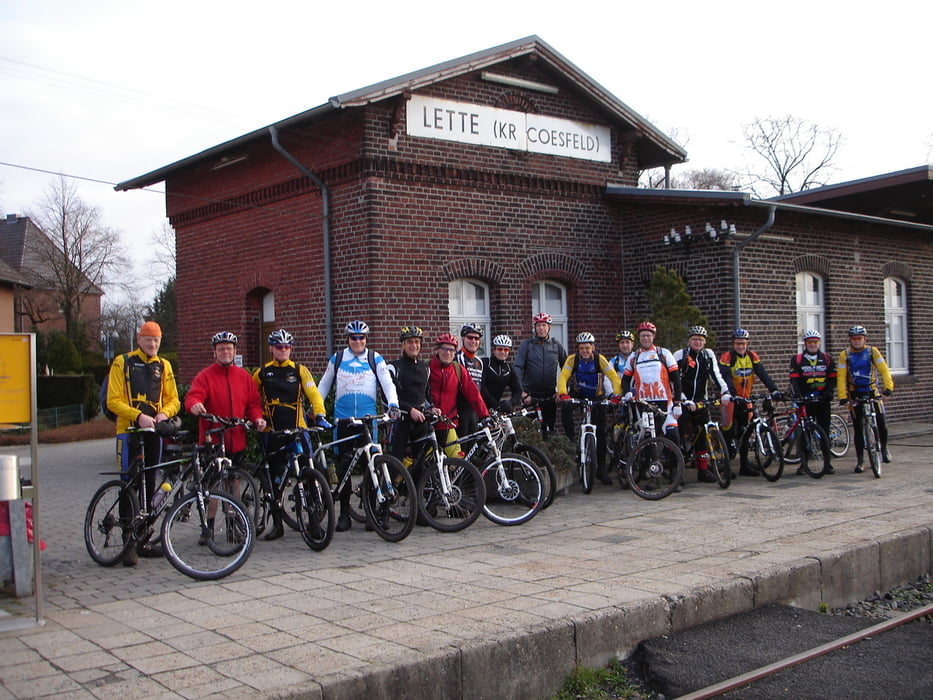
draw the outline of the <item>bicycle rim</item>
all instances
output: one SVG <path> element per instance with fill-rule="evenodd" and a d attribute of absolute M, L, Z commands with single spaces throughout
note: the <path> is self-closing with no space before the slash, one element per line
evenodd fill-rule
<path fill-rule="evenodd" d="M 780 442 L 773 430 L 764 425 L 760 425 L 756 428 L 755 437 L 755 468 L 770 482 L 774 482 L 781 478 L 784 467 L 784 459 L 780 447 Z"/>
<path fill-rule="evenodd" d="M 786 419 L 777 419 L 777 427 L 776 434 L 780 437 L 783 455 L 785 464 L 797 465 L 801 463 L 801 457 L 797 435 L 800 425 L 793 432 L 789 428 L 792 423 Z"/>
<path fill-rule="evenodd" d="M 540 510 L 543 504 L 543 479 L 537 467 L 526 459 L 514 453 L 504 453 L 499 460 L 492 460 L 483 467 L 482 476 L 485 487 L 486 497 L 483 513 L 486 518 L 499 525 L 519 525 L 533 518 Z"/>
<path fill-rule="evenodd" d="M 802 429 L 802 438 L 803 444 L 801 450 L 801 468 L 813 478 L 820 478 L 825 474 L 829 457 L 829 441 L 822 429 L 815 422 L 809 424 Z"/>
<path fill-rule="evenodd" d="M 352 520 L 358 523 L 365 523 L 367 520 L 367 511 L 363 499 L 363 494 L 364 472 L 356 464 L 352 466 L 353 470 L 350 477 L 350 481 L 351 495 L 349 503 L 349 514 Z"/>
<path fill-rule="evenodd" d="M 682 483 L 684 472 L 684 460 L 680 449 L 669 438 L 655 437 L 641 441 L 635 449 L 626 466 L 626 475 L 630 489 L 639 496 L 648 500 L 659 500 L 673 493 Z"/>
<path fill-rule="evenodd" d="M 283 522 L 292 529 L 300 532 L 297 510 L 297 502 L 295 494 L 295 488 L 298 482 L 298 477 L 290 473 L 283 479 L 281 499 L 282 513 Z"/>
<path fill-rule="evenodd" d="M 112 566 L 121 561 L 125 552 L 135 541 L 132 536 L 132 525 L 138 512 L 138 498 L 134 489 L 126 486 L 125 481 L 113 480 L 102 485 L 93 496 L 87 509 L 84 526 L 84 535 L 87 551 L 93 560 L 103 566 Z"/>
<path fill-rule="evenodd" d="M 368 521 L 372 524 L 378 535 L 387 541 L 396 542 L 403 540 L 413 529 L 418 513 L 416 490 L 412 477 L 399 460 L 388 455 L 378 455 L 374 459 L 378 487 L 375 489 L 367 469 L 361 488 L 362 498 Z"/>
<path fill-rule="evenodd" d="M 584 437 L 580 459 L 581 481 L 583 492 L 587 494 L 591 493 L 594 484 L 596 465 L 596 436 L 588 432 Z"/>
<path fill-rule="evenodd" d="M 542 510 L 548 508 L 553 502 L 556 495 L 557 483 L 557 478 L 556 471 L 550 459 L 543 451 L 532 445 L 524 443 L 516 443 L 510 451 L 523 457 L 534 464 L 539 470 L 544 481 L 545 498 L 542 506 Z"/>
<path fill-rule="evenodd" d="M 847 454 L 850 443 L 850 436 L 847 423 L 843 417 L 834 413 L 831 416 L 829 440 L 830 440 L 830 449 L 833 455 L 838 458 L 842 458 Z"/>
<path fill-rule="evenodd" d="M 712 428 L 708 430 L 709 445 L 710 449 L 708 454 L 709 464 L 709 468 L 712 469 L 718 484 L 723 489 L 727 489 L 731 482 L 731 465 L 730 465 L 728 448 L 721 432 L 718 428 Z"/>
<path fill-rule="evenodd" d="M 265 524 L 265 513 L 262 496 L 256 480 L 246 470 L 239 468 L 227 469 L 224 474 L 218 475 L 208 484 L 209 490 L 227 493 L 239 501 L 249 515 L 257 534 L 263 531 Z"/>
<path fill-rule="evenodd" d="M 420 515 L 428 525 L 441 532 L 453 532 L 465 529 L 477 519 L 482 510 L 485 499 L 485 490 L 483 480 L 476 466 L 463 459 L 445 457 L 443 468 L 447 472 L 450 483 L 450 492 L 444 495 L 438 468 L 434 460 L 425 466 L 418 488 Z"/>
<path fill-rule="evenodd" d="M 314 468 L 304 468 L 292 492 L 296 508 L 295 512 L 298 520 L 299 530 L 307 546 L 314 551 L 321 551 L 329 545 L 335 532 L 336 522 L 335 507 L 326 477 Z"/>
<path fill-rule="evenodd" d="M 863 434 L 866 445 L 865 450 L 868 456 L 870 465 L 873 473 L 876 478 L 880 478 L 882 470 L 882 459 L 880 443 L 880 439 L 876 428 L 869 417 L 865 416 L 863 419 Z"/>
<path fill-rule="evenodd" d="M 190 493 L 173 506 L 165 516 L 162 526 L 162 537 L 165 556 L 178 571 L 196 580 L 213 580 L 225 577 L 240 568 L 250 555 L 255 539 L 255 530 L 250 516 L 240 502 L 232 496 L 222 492 L 208 491 L 205 496 L 205 505 L 203 513 L 198 505 L 198 493 Z"/>

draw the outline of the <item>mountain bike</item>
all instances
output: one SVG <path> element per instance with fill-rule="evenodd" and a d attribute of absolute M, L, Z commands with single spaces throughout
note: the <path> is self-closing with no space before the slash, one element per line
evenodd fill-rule
<path fill-rule="evenodd" d="M 334 421 L 337 427 L 349 428 L 352 434 L 324 443 L 319 430 L 309 433 L 314 439 L 315 444 L 312 455 L 312 460 L 317 470 L 326 475 L 328 470 L 325 452 L 339 450 L 340 465 L 337 470 L 342 476 L 332 490 L 332 499 L 337 502 L 342 489 L 349 488 L 361 498 L 368 525 L 373 528 L 382 539 L 392 542 L 401 541 L 411 533 L 418 515 L 417 492 L 412 476 L 397 458 L 382 453 L 382 445 L 373 441 L 371 429 L 372 424 L 383 424 L 392 421 L 387 413 L 356 418 L 341 418 Z"/>
<path fill-rule="evenodd" d="M 567 399 L 568 403 L 583 406 L 583 415 L 581 419 L 578 454 L 581 485 L 582 489 L 585 494 L 591 493 L 594 485 L 598 460 L 597 427 L 592 420 L 593 405 L 609 405 L 609 401 L 605 399 L 595 400 L 587 397 Z"/>
<path fill-rule="evenodd" d="M 491 435 L 496 441 L 500 451 L 519 455 L 531 462 L 538 468 L 544 481 L 545 495 L 542 510 L 548 508 L 553 502 L 556 495 L 557 483 L 557 474 L 552 462 L 545 452 L 533 445 L 519 440 L 512 420 L 517 417 L 531 417 L 534 422 L 540 423 L 542 419 L 542 413 L 539 405 L 526 407 L 521 407 L 508 414 L 497 414 L 498 424 L 491 427 Z"/>
<path fill-rule="evenodd" d="M 761 474 L 767 481 L 774 482 L 781 478 L 784 467 L 784 458 L 779 438 L 771 426 L 770 417 L 773 413 L 773 402 L 769 393 L 756 396 L 751 396 L 746 399 L 735 397 L 733 401 L 746 403 L 749 411 L 749 419 L 739 441 L 738 451 L 741 469 Z M 762 407 L 760 413 L 756 405 L 760 400 Z"/>
<path fill-rule="evenodd" d="M 785 461 L 789 464 L 800 464 L 798 472 L 803 472 L 814 478 L 820 478 L 828 471 L 831 452 L 828 436 L 807 411 L 807 399 L 803 397 L 787 397 L 793 402 L 790 412 L 775 417 L 775 424 L 780 427 L 776 432 L 780 438 Z"/>
<path fill-rule="evenodd" d="M 850 396 L 850 402 L 854 407 L 863 406 L 862 415 L 858 418 L 861 422 L 861 429 L 864 452 L 868 457 L 871 468 L 875 478 L 881 478 L 882 473 L 883 453 L 877 416 L 880 410 L 879 399 L 871 393 Z M 853 412 L 853 420 L 855 420 L 855 413 Z"/>
<path fill-rule="evenodd" d="M 326 474 L 310 466 L 309 442 L 306 437 L 320 428 L 295 428 L 264 433 L 265 440 L 260 440 L 264 456 L 255 473 L 260 489 L 260 512 L 257 535 L 262 533 L 277 510 L 284 523 L 299 531 L 308 547 L 314 551 L 321 551 L 329 545 L 335 532 L 336 520 L 335 507 Z M 285 461 L 285 471 L 277 478 L 273 479 L 270 466 L 270 457 L 280 455 Z"/>
<path fill-rule="evenodd" d="M 126 478 L 108 481 L 99 488 L 90 501 L 85 518 L 84 533 L 87 551 L 96 562 L 104 566 L 112 566 L 119 562 L 130 547 L 150 543 L 161 519 L 161 539 L 165 557 L 179 572 L 198 580 L 214 580 L 229 575 L 241 567 L 251 553 L 255 532 L 252 518 L 239 500 L 227 493 L 207 488 L 208 480 L 217 475 L 209 473 L 212 445 L 193 445 L 190 455 L 148 466 L 136 457 L 126 475 L 120 472 L 101 472 L 105 474 L 118 474 Z M 145 474 L 150 471 L 160 475 L 163 481 L 155 496 L 148 494 Z M 171 434 L 168 428 L 163 428 L 163 435 Z"/>
<path fill-rule="evenodd" d="M 673 493 L 682 483 L 684 476 L 684 458 L 680 447 L 668 438 L 658 435 L 657 424 L 658 418 L 663 423 L 668 413 L 652 403 L 640 400 L 629 401 L 632 407 L 634 420 L 623 434 L 617 435 L 616 466 L 620 473 L 620 482 L 624 487 L 626 483 L 637 496 L 650 500 L 659 500 Z"/>
<path fill-rule="evenodd" d="M 710 419 L 696 427 L 694 434 L 683 452 L 685 461 L 692 460 L 698 471 L 704 464 L 712 472 L 718 485 L 723 489 L 727 489 L 732 481 L 728 447 L 718 422 Z M 698 410 L 711 405 L 720 405 L 720 399 L 712 401 L 696 403 Z"/>
<path fill-rule="evenodd" d="M 482 512 L 486 518 L 500 525 L 519 525 L 532 519 L 542 508 L 544 499 L 544 480 L 539 469 L 530 461 L 517 454 L 500 452 L 497 442 L 493 439 L 490 426 L 496 424 L 496 418 L 490 417 L 481 421 L 479 430 L 449 443 L 443 447 L 459 444 L 470 447 L 464 457 L 479 468 L 485 486 L 486 498 Z"/>
<path fill-rule="evenodd" d="M 476 466 L 467 460 L 448 456 L 440 445 L 433 426 L 438 422 L 448 422 L 445 417 L 428 413 L 426 417 L 432 427 L 422 436 L 411 440 L 414 461 L 410 471 L 417 475 L 417 490 L 420 515 L 428 525 L 441 532 L 454 532 L 464 529 L 476 521 L 483 509 L 486 499 L 486 490 L 484 480 Z"/>

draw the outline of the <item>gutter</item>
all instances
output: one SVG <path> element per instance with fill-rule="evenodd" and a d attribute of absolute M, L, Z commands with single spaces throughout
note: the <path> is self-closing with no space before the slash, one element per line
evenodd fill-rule
<path fill-rule="evenodd" d="M 331 232 L 331 211 L 329 190 L 323 180 L 301 163 L 280 144 L 278 137 L 278 129 L 276 125 L 270 125 L 269 130 L 273 147 L 300 172 L 320 188 L 322 199 L 324 279 L 325 339 L 327 358 L 334 353 L 333 330 L 332 285 L 331 252 L 330 246 Z"/>
<path fill-rule="evenodd" d="M 768 207 L 768 217 L 765 223 L 746 239 L 736 244 L 733 250 L 733 283 L 734 305 L 734 329 L 741 328 L 740 273 L 740 255 L 745 246 L 753 241 L 759 236 L 767 231 L 773 226 L 775 219 L 776 205 L 773 204 Z"/>

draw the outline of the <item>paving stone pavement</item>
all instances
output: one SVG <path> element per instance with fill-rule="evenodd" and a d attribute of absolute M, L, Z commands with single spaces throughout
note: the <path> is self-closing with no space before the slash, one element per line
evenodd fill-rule
<path fill-rule="evenodd" d="M 788 473 L 776 484 L 744 476 L 726 490 L 689 480 L 683 491 L 659 502 L 643 501 L 628 491 L 598 485 L 589 497 L 574 487 L 525 526 L 500 527 L 482 518 L 463 533 L 443 534 L 419 526 L 403 543 L 389 544 L 359 526 L 337 535 L 327 551 L 312 553 L 294 531 L 275 542 L 258 541 L 248 562 L 236 573 L 217 582 L 196 582 L 178 573 L 165 560 L 141 559 L 137 568 L 98 567 L 85 552 L 82 531 L 85 508 L 112 456 L 112 440 L 40 447 L 39 529 L 49 548 L 43 553 L 44 625 L 19 629 L 3 627 L 21 621 L 35 600 L 7 601 L 0 613 L 0 698 L 60 698 L 449 697 L 542 698 L 555 691 L 575 663 L 600 664 L 662 631 L 773 602 L 791 602 L 814 607 L 822 600 L 856 599 L 892 578 L 911 579 L 930 569 L 933 493 L 928 475 L 931 425 L 892 425 L 894 461 L 880 480 L 852 472 L 854 456 L 834 461 L 837 474 L 817 480 Z M 0 454 L 29 455 L 25 448 L 0 448 Z"/>

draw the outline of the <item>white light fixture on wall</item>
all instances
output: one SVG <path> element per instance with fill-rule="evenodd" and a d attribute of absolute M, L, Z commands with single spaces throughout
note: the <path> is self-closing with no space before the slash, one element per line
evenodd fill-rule
<path fill-rule="evenodd" d="M 559 88 L 555 86 L 515 77 L 482 71 L 481 78 L 486 81 L 524 89 L 532 90 L 548 94 L 558 94 Z"/>

